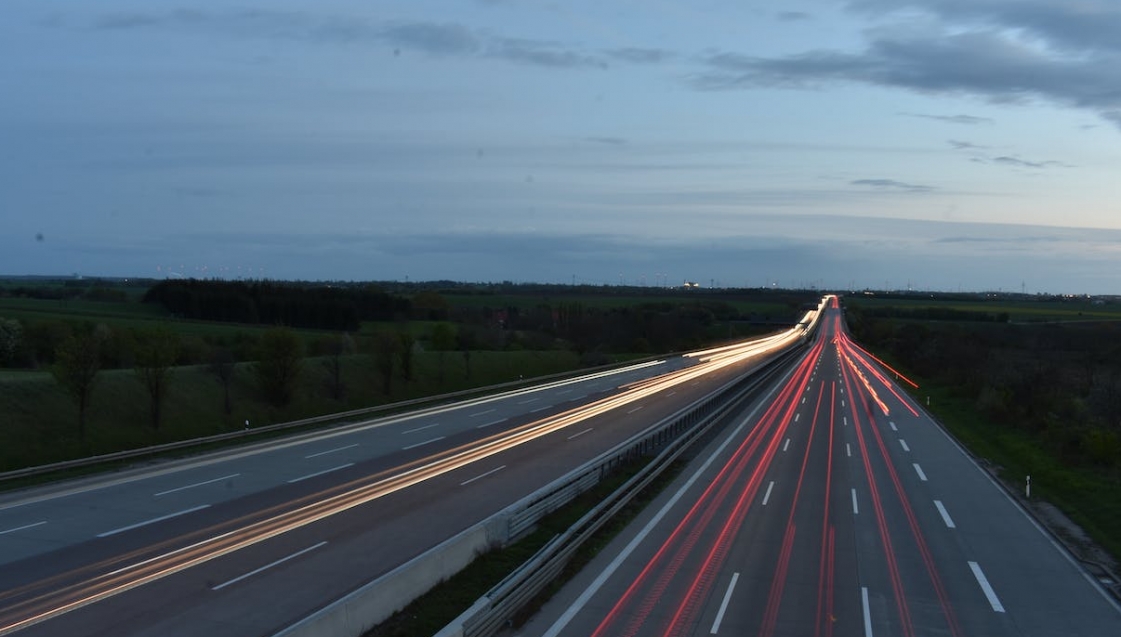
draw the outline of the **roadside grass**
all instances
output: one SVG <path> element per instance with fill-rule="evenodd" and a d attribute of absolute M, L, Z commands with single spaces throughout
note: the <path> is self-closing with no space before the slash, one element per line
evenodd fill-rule
<path fill-rule="evenodd" d="M 950 387 L 934 385 L 915 377 L 921 388 L 912 392 L 924 405 L 927 395 L 931 400 L 929 408 L 955 437 L 976 456 L 991 464 L 1005 483 L 1023 494 L 1027 475 L 1031 476 L 1032 498 L 1046 501 L 1058 507 L 1116 559 L 1121 557 L 1121 472 L 1116 470 L 1068 467 L 1048 452 L 1046 442 L 1033 433 L 990 424 L 978 413 L 971 401 Z"/>
<path fill-rule="evenodd" d="M 533 532 L 509 546 L 491 551 L 480 556 L 459 573 L 442 582 L 385 621 L 365 633 L 363 637 L 406 637 L 435 634 L 458 617 L 491 589 L 532 557 L 555 536 L 565 531 L 642 468 L 650 459 L 641 459 L 627 464 L 590 490 L 540 521 Z M 514 618 L 515 627 L 523 623 L 566 582 L 572 578 L 667 486 L 686 465 L 680 460 L 671 465 L 601 529 L 584 543 L 560 575 L 534 600 Z"/>
<path fill-rule="evenodd" d="M 0 375 L 0 472 L 238 430 L 248 421 L 254 427 L 468 389 L 579 369 L 577 355 L 564 351 L 480 351 L 471 353 L 469 377 L 462 353 L 445 353 L 441 367 L 439 352 L 420 352 L 415 357 L 414 380 L 407 383 L 395 376 L 390 395 L 383 394 L 381 380 L 369 358 L 361 355 L 343 357 L 342 373 L 346 392 L 339 401 L 330 397 L 324 358 L 306 358 L 296 399 L 281 409 L 266 403 L 257 392 L 249 362 L 236 365 L 231 391 L 232 412 L 224 414 L 222 387 L 204 365 L 180 367 L 173 369 L 159 430 L 150 427 L 149 396 L 132 370 L 106 370 L 98 376 L 88 409 L 85 441 L 78 440 L 77 407 L 46 372 L 23 372 Z"/>
<path fill-rule="evenodd" d="M 43 299 L 9 298 L 0 297 L 0 317 L 15 319 L 28 323 L 54 320 L 76 325 L 86 323 L 103 324 L 115 329 L 138 329 L 149 328 L 157 324 L 169 324 L 180 337 L 185 339 L 193 337 L 235 338 L 241 335 L 259 336 L 272 327 L 267 325 L 229 323 L 212 321 L 190 320 L 177 318 L 158 305 L 135 302 L 104 302 L 73 300 L 64 301 Z M 296 329 L 306 342 L 334 332 L 324 330 Z"/>

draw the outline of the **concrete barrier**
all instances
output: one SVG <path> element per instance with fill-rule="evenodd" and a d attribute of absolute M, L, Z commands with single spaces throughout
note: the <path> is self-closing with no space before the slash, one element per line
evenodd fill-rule
<path fill-rule="evenodd" d="M 293 625 L 275 634 L 275 637 L 318 637 L 338 635 L 360 635 L 385 620 L 442 581 L 463 569 L 479 555 L 502 541 L 493 535 L 496 528 L 492 520 L 488 520 L 474 525 Z"/>

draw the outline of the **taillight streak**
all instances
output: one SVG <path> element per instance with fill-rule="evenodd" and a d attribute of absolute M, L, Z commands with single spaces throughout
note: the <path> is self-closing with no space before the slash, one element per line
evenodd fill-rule
<path fill-rule="evenodd" d="M 723 526 L 725 536 L 733 526 L 734 519 L 743 516 L 757 493 L 762 476 L 774 455 L 797 399 L 806 386 L 816 354 L 822 348 L 820 344 L 802 362 L 759 421 L 718 472 L 645 566 L 629 585 L 593 632 L 593 636 L 632 636 L 642 627 L 669 584 L 674 579 L 733 487 L 739 480 L 764 441 L 769 439 L 768 450 L 752 474 L 747 486 L 740 494 L 736 506 Z M 685 599 L 697 594 L 705 578 L 698 572 Z M 631 608 L 635 598 L 644 588 L 648 594 L 637 608 Z M 630 619 L 622 630 L 616 630 L 615 624 L 624 616 L 625 611 Z M 720 553 L 711 549 L 706 560 L 710 566 Z M 785 418 L 778 417 L 789 402 Z M 665 630 L 673 630 L 672 622 Z"/>
<path fill-rule="evenodd" d="M 871 465 L 867 448 L 862 430 L 861 422 L 854 400 L 849 400 L 850 409 L 861 452 L 861 456 L 873 506 L 873 510 L 882 544 L 886 563 L 900 621 L 903 635 L 909 637 L 914 634 L 908 606 L 895 556 L 895 549 L 886 522 L 881 499 Z M 850 388 L 849 394 L 853 396 L 855 383 L 849 379 L 854 370 L 848 367 L 842 367 L 842 377 L 846 386 Z"/>

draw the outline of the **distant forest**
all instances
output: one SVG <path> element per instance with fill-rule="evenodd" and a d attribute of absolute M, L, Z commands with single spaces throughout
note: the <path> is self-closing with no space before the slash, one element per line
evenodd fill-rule
<path fill-rule="evenodd" d="M 408 316 L 412 305 L 408 298 L 389 294 L 372 285 L 342 287 L 269 281 L 177 280 L 160 281 L 143 296 L 143 302 L 160 304 L 177 317 L 189 319 L 254 324 L 283 325 L 290 327 L 342 331 L 356 331 L 362 321 L 387 321 Z"/>

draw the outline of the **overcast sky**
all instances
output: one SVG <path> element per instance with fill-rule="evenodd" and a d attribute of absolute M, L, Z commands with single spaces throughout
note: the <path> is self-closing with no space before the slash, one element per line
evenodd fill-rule
<path fill-rule="evenodd" d="M 0 273 L 337 279 L 581 282 L 585 283 L 761 285 L 1121 293 L 1121 2 L 1114 0 L 579 0 L 346 1 L 340 0 L 113 0 L 85 1 L 3 0 L 0 11 Z"/>

